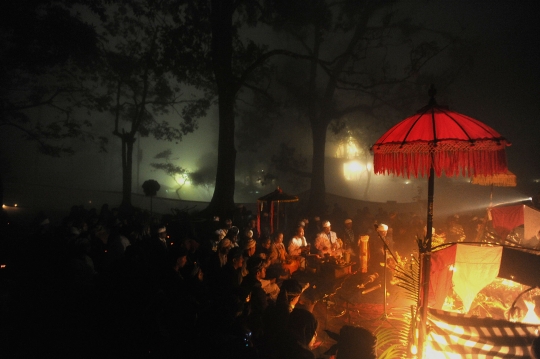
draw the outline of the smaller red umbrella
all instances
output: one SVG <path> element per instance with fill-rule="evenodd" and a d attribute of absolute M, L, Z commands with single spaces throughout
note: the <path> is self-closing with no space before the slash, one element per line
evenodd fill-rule
<path fill-rule="evenodd" d="M 296 202 L 300 199 L 296 196 L 287 194 L 278 186 L 276 190 L 262 197 L 258 198 L 258 229 L 260 234 L 260 213 L 265 203 L 269 203 L 270 209 L 270 222 L 271 230 L 273 233 L 274 227 L 274 203 L 278 203 L 278 208 L 277 212 L 279 213 L 279 203 L 284 202 Z M 276 226 L 279 227 L 279 215 L 278 218 Z"/>

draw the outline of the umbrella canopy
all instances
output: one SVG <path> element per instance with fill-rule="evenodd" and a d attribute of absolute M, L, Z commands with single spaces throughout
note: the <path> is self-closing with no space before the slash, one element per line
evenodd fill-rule
<path fill-rule="evenodd" d="M 464 175 L 473 176 L 490 176 L 494 174 L 503 174 L 507 172 L 505 148 L 511 144 L 495 130 L 479 121 L 436 104 L 433 97 L 430 104 L 418 111 L 418 113 L 398 123 L 385 133 L 372 147 L 374 155 L 374 170 L 376 174 L 394 174 L 400 176 L 415 177 L 427 175 L 431 167 L 439 178 L 443 172 L 448 176 Z"/>
<path fill-rule="evenodd" d="M 266 195 L 259 198 L 258 197 L 258 201 L 262 201 L 281 202 L 296 202 L 299 200 L 297 196 L 291 195 L 288 194 L 284 192 L 278 187 L 276 190 Z"/>

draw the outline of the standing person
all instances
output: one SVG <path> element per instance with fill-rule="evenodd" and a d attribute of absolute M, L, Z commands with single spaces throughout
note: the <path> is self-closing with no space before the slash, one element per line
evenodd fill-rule
<path fill-rule="evenodd" d="M 344 221 L 344 229 L 342 235 L 339 237 L 342 239 L 344 248 L 346 249 L 350 249 L 352 252 L 355 245 L 356 240 L 355 233 L 353 227 L 353 223 L 352 219 L 349 218 Z"/>

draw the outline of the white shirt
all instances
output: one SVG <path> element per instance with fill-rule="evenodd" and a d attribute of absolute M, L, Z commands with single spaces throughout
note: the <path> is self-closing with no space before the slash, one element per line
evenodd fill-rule
<path fill-rule="evenodd" d="M 299 248 L 307 246 L 307 242 L 304 236 L 300 237 L 295 236 L 291 239 L 289 243 L 288 250 L 289 255 L 292 255 L 296 256 L 301 255 L 301 249 Z"/>

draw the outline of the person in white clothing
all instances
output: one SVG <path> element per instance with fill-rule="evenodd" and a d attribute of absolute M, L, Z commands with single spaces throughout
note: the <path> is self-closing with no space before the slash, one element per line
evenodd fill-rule
<path fill-rule="evenodd" d="M 295 236 L 293 236 L 289 243 L 288 248 L 288 253 L 290 257 L 295 260 L 299 261 L 299 268 L 303 270 L 306 266 L 305 261 L 305 257 L 302 256 L 303 253 L 308 253 L 310 248 L 307 243 L 306 239 L 304 236 L 304 229 L 302 226 L 298 226 L 296 232 Z"/>
<path fill-rule="evenodd" d="M 319 254 L 323 255 L 328 254 L 332 256 L 341 256 L 342 248 L 342 240 L 338 238 L 335 232 L 331 231 L 331 225 L 329 221 L 323 222 L 323 231 L 318 234 L 315 240 L 315 246 Z"/>

